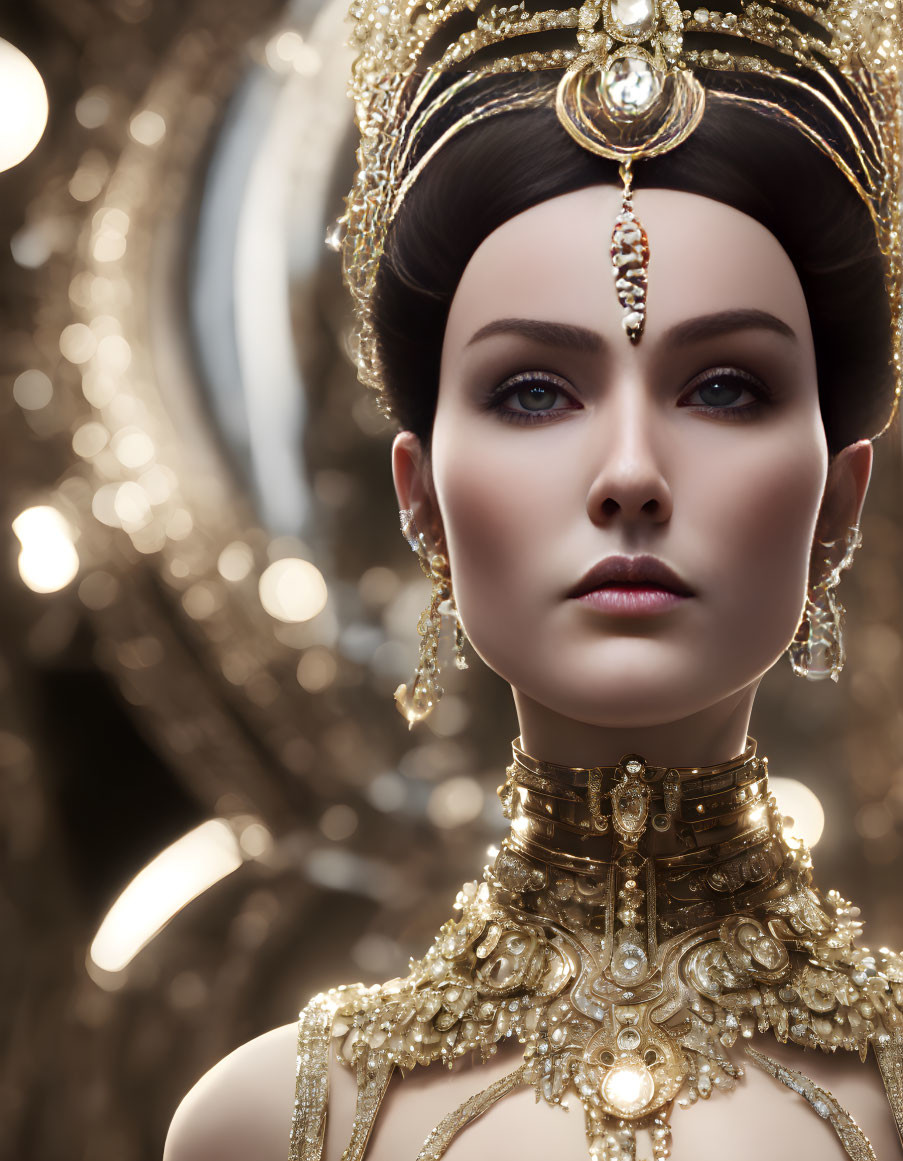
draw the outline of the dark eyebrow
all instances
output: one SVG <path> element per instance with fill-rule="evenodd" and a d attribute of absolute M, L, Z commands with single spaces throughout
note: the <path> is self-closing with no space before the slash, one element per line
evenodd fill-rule
<path fill-rule="evenodd" d="M 713 313 L 683 321 L 670 328 L 663 337 L 663 342 L 674 345 L 700 341 L 739 331 L 756 329 L 769 331 L 796 342 L 797 334 L 787 323 L 771 313 L 756 309 L 737 309 Z M 564 347 L 583 352 L 598 353 L 606 346 L 601 335 L 589 329 L 579 326 L 525 318 L 504 318 L 491 321 L 475 332 L 468 342 L 468 346 L 494 335 L 515 334 L 548 346 Z"/>
<path fill-rule="evenodd" d="M 676 345 L 707 339 L 738 331 L 758 329 L 770 331 L 796 342 L 797 336 L 794 330 L 784 321 L 768 312 L 756 309 L 738 309 L 724 311 L 693 318 L 676 324 L 667 331 L 663 337 L 663 342 Z"/>
<path fill-rule="evenodd" d="M 480 328 L 468 341 L 468 345 L 489 337 L 502 334 L 513 334 L 528 338 L 548 346 L 566 347 L 578 351 L 596 353 L 600 351 L 604 344 L 600 335 L 591 330 L 578 326 L 524 318 L 506 318 L 492 321 Z"/>

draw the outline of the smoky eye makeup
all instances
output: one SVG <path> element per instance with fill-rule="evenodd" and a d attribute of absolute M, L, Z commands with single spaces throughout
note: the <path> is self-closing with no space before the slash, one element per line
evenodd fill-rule
<path fill-rule="evenodd" d="M 572 384 L 562 377 L 548 371 L 530 370 L 509 376 L 491 388 L 484 397 L 483 409 L 494 413 L 506 422 L 525 423 L 547 422 L 561 417 L 565 414 L 582 408 Z"/>
<path fill-rule="evenodd" d="M 677 406 L 729 421 L 747 420 L 757 417 L 774 399 L 774 393 L 770 385 L 758 377 L 740 368 L 728 366 L 717 366 L 698 373 L 682 391 Z"/>

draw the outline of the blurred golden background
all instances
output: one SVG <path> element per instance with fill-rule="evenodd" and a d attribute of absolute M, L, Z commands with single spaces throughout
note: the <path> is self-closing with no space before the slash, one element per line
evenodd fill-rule
<path fill-rule="evenodd" d="M 397 975 L 447 914 L 456 885 L 477 874 L 503 829 L 495 797 L 516 725 L 506 688 L 477 664 L 448 678 L 449 691 L 431 722 L 410 735 L 392 705 L 392 690 L 411 673 L 426 585 L 400 535 L 387 462 L 391 431 L 355 382 L 338 258 L 324 243 L 352 174 L 353 134 L 345 91 L 344 0 L 3 0 L 0 4 L 0 504 L 0 833 L 3 839 L 0 890 L 0 1156 L 26 1161 L 153 1161 L 180 1096 L 218 1058 L 246 1039 L 291 1019 L 313 991 L 339 982 Z M 764 685 L 753 725 L 794 825 L 815 839 L 819 879 L 861 903 L 873 943 L 903 945 L 898 885 L 903 864 L 903 558 L 900 432 L 883 438 L 859 562 L 844 583 L 849 661 L 839 687 L 807 685 L 782 664 Z"/>

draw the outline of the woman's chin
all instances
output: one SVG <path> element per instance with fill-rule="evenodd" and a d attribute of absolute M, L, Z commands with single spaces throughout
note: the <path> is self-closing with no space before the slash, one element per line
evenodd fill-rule
<path fill-rule="evenodd" d="M 559 717 L 593 727 L 608 729 L 648 729 L 689 719 L 717 705 L 755 691 L 763 671 L 718 673 L 710 666 L 691 665 L 684 668 L 671 668 L 663 665 L 586 671 L 564 670 L 558 664 L 545 668 L 538 682 L 534 671 L 524 683 L 510 681 L 522 704 L 526 698 L 536 706 Z"/>

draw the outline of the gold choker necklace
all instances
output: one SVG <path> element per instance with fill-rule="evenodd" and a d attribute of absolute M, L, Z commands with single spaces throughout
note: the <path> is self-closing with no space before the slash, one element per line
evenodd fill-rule
<path fill-rule="evenodd" d="M 823 1051 L 875 1051 L 903 1139 L 903 957 L 858 947 L 856 912 L 834 891 L 823 897 L 812 884 L 808 851 L 783 835 L 783 821 L 767 788 L 767 761 L 756 757 L 754 742 L 732 763 L 692 769 L 654 767 L 632 754 L 615 766 L 577 769 L 534 761 L 517 744 L 499 796 L 512 828 L 482 882 L 465 884 L 455 903 L 461 914 L 444 925 L 423 960 L 413 961 L 409 975 L 378 988 L 338 988 L 315 998 L 301 1015 L 298 1094 L 291 1161 L 321 1161 L 329 1045 L 358 1073 L 358 1113 L 343 1161 L 360 1161 L 392 1072 L 475 1054 L 486 1061 L 506 1039 L 523 1044 L 523 1064 L 454 1111 L 429 1136 L 416 1161 L 439 1161 L 456 1133 L 521 1083 L 552 1105 L 575 1093 L 584 1106 L 589 1157 L 595 1161 L 636 1161 L 637 1132 L 648 1131 L 654 1161 L 670 1153 L 672 1109 L 732 1088 L 743 1071 L 730 1049 L 758 1033 Z M 804 1096 L 833 1126 L 851 1158 L 874 1159 L 870 1144 L 852 1119 L 816 1084 L 747 1046 L 746 1057 Z"/>

